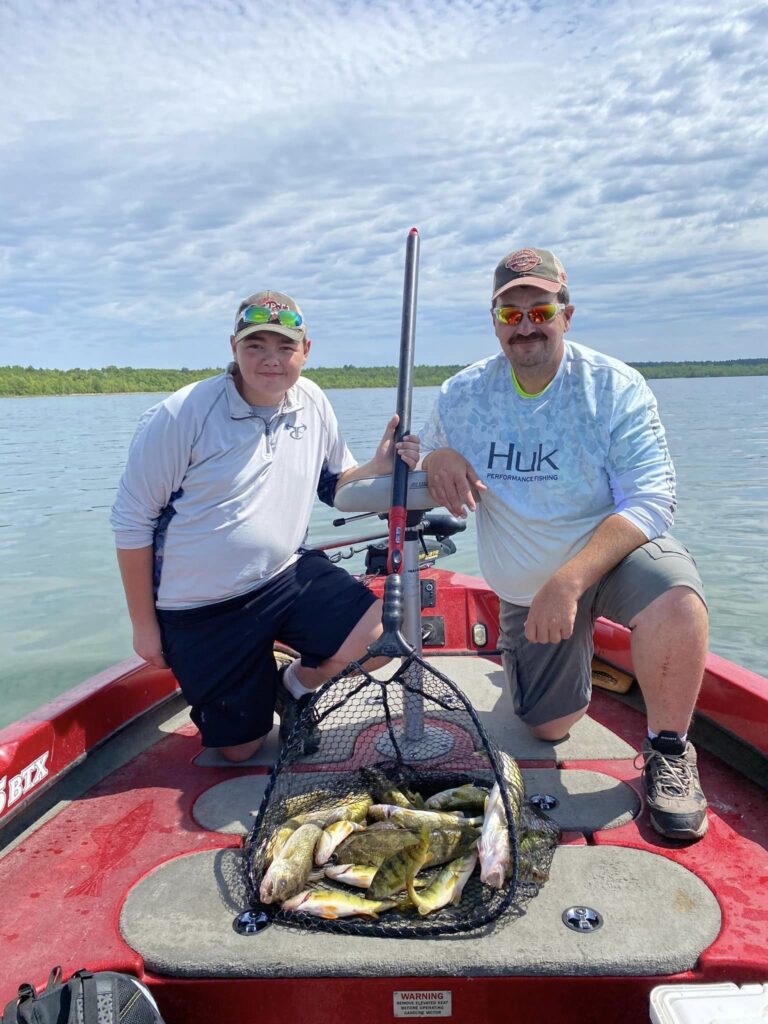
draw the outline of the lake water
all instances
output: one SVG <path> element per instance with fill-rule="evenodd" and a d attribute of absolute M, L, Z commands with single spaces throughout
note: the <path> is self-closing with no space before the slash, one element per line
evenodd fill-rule
<path fill-rule="evenodd" d="M 164 396 L 143 394 L 0 399 L 0 552 L 3 570 L 0 579 L 0 726 L 132 653 L 129 624 L 118 575 L 108 515 L 134 427 L 141 412 Z M 711 649 L 768 677 L 766 515 L 768 504 L 768 377 L 652 380 L 678 473 L 679 509 L 674 534 L 694 552 L 707 589 L 711 615 Z M 395 388 L 328 391 L 349 444 L 360 462 L 370 456 L 395 405 Z M 317 543 L 368 533 L 371 520 L 334 530 L 334 511 L 317 503 L 310 536 Z M 478 573 L 472 521 L 458 540 L 459 552 L 440 564 L 459 571 Z M 417 430 L 430 410 L 437 388 L 414 390 L 412 424 Z M 361 556 L 342 563 L 356 571 L 363 565 Z"/>

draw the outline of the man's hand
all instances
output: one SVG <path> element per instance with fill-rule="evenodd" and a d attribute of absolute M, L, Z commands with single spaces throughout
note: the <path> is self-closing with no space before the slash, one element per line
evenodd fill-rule
<path fill-rule="evenodd" d="M 555 575 L 544 584 L 533 598 L 525 625 L 525 637 L 529 642 L 540 643 L 554 643 L 570 638 L 573 633 L 578 599 L 581 595 L 579 588 L 572 583 Z"/>
<path fill-rule="evenodd" d="M 489 489 L 480 480 L 472 465 L 458 452 L 449 448 L 441 448 L 430 453 L 423 462 L 423 468 L 427 473 L 427 481 L 430 494 L 438 504 L 444 506 L 454 515 L 466 518 L 467 510 L 476 511 L 476 502 L 475 493 Z"/>
<path fill-rule="evenodd" d="M 419 459 L 419 437 L 413 434 L 405 435 L 401 441 L 395 445 L 394 438 L 399 419 L 398 415 L 394 414 L 388 423 L 374 456 L 368 466 L 377 475 L 386 475 L 392 471 L 393 463 L 393 452 L 394 450 L 411 469 L 415 467 Z"/>
<path fill-rule="evenodd" d="M 134 626 L 133 635 L 133 643 L 134 651 L 152 665 L 159 668 L 168 668 L 163 653 L 159 624 L 155 622 L 154 624 L 147 624 L 140 626 Z"/>

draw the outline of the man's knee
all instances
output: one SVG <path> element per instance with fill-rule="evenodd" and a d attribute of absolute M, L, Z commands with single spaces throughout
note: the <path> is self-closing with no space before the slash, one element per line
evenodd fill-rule
<path fill-rule="evenodd" d="M 707 624 L 708 614 L 705 603 L 696 591 L 686 585 L 679 585 L 670 588 L 653 600 L 634 616 L 629 625 L 632 630 L 639 626 L 673 622 L 681 626 L 698 623 Z"/>

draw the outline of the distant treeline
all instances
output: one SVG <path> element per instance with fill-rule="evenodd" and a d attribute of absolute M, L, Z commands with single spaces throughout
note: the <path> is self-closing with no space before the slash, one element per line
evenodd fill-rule
<path fill-rule="evenodd" d="M 61 370 L 14 366 L 0 367 L 0 396 L 60 395 L 141 392 L 172 392 L 185 385 L 221 372 L 223 368 L 189 369 L 161 369 L 108 366 L 101 369 L 81 369 Z M 647 378 L 675 378 L 768 375 L 768 357 L 725 361 L 650 362 L 630 363 Z M 347 365 L 340 367 L 306 369 L 303 374 L 324 389 L 376 387 L 393 387 L 397 385 L 397 367 L 356 367 Z M 413 374 L 414 386 L 436 386 L 461 369 L 461 365 L 442 366 L 415 366 Z"/>

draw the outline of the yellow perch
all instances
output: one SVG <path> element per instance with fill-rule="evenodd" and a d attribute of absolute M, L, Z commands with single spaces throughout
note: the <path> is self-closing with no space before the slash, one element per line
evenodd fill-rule
<path fill-rule="evenodd" d="M 455 860 L 444 866 L 431 884 L 420 895 L 411 881 L 407 889 L 411 900 L 418 909 L 420 915 L 425 916 L 442 908 L 451 903 L 455 905 L 459 903 L 464 886 L 474 870 L 478 859 L 477 851 L 473 851 L 463 857 Z"/>
<path fill-rule="evenodd" d="M 284 910 L 303 913 L 328 919 L 334 919 L 359 915 L 377 918 L 379 914 L 396 906 L 393 900 L 370 900 L 355 894 L 331 890 L 316 889 L 304 891 L 284 902 L 282 908 Z"/>

